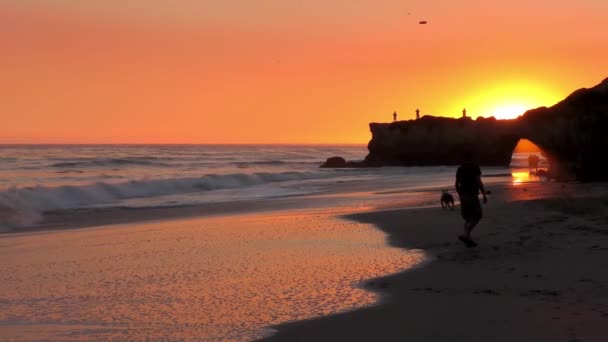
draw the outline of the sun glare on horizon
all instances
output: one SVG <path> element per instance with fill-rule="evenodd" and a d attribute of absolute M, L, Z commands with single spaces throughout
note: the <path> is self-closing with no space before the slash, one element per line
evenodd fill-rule
<path fill-rule="evenodd" d="M 467 110 L 471 109 L 472 117 L 480 116 L 487 117 L 494 117 L 501 120 L 514 119 L 522 115 L 528 110 L 537 108 L 541 106 L 550 106 L 556 103 L 560 97 L 556 91 L 554 91 L 550 85 L 542 84 L 524 80 L 509 80 L 502 82 L 498 82 L 492 85 L 486 84 L 479 86 L 479 90 L 473 92 L 475 94 L 468 99 L 472 105 Z"/>
<path fill-rule="evenodd" d="M 498 119 L 504 120 L 509 119 L 514 119 L 521 115 L 523 115 L 527 110 L 532 109 L 531 106 L 520 104 L 508 104 L 502 105 L 496 107 L 490 114 Z"/>

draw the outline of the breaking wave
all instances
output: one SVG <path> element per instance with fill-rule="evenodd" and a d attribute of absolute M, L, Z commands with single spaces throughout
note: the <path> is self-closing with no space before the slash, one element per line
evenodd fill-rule
<path fill-rule="evenodd" d="M 147 198 L 159 196 L 203 192 L 222 189 L 236 189 L 277 182 L 320 179 L 343 176 L 343 172 L 320 172 L 313 172 L 250 173 L 252 174 L 239 173 L 221 175 L 211 174 L 195 178 L 154 179 L 138 180 L 116 183 L 99 182 L 83 185 L 48 187 L 41 186 L 25 187 L 16 187 L 0 190 L 0 224 L 23 225 L 31 225 L 42 217 L 42 213 L 51 211 L 89 207 L 99 205 L 107 205 L 122 200 L 136 198 Z"/>

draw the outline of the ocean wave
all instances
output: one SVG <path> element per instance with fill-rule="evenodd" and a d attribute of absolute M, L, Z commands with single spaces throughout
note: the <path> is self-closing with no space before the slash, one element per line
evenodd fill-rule
<path fill-rule="evenodd" d="M 517 168 L 527 168 L 529 167 L 529 163 L 527 157 L 528 156 L 523 157 L 519 156 L 513 156 L 510 165 L 510 167 Z M 543 158 L 542 157 L 539 161 L 539 166 L 543 167 L 547 167 L 549 165 L 547 160 Z"/>
<path fill-rule="evenodd" d="M 7 223 L 14 225 L 30 225 L 39 220 L 44 212 L 111 204 L 121 200 L 136 198 L 148 198 L 167 195 L 183 194 L 225 189 L 236 189 L 271 183 L 290 181 L 320 179 L 343 176 L 341 172 L 295 172 L 263 173 L 209 174 L 201 177 L 193 178 L 147 179 L 116 183 L 98 182 L 87 185 L 47 187 L 43 186 L 23 187 L 14 187 L 0 191 L 0 212 L 5 212 L 0 217 L 0 224 Z"/>
<path fill-rule="evenodd" d="M 201 166 L 206 167 L 232 165 L 241 168 L 260 166 L 281 166 L 291 164 L 319 164 L 316 162 L 287 161 L 277 160 L 253 161 L 229 161 L 234 158 L 227 158 L 223 160 L 216 158 L 209 161 L 202 161 L 198 159 L 181 159 L 179 164 L 174 162 L 178 159 L 164 158 L 132 157 L 134 158 L 102 158 L 67 161 L 62 161 L 51 164 L 50 167 L 63 169 L 68 168 L 74 169 L 75 168 L 101 167 L 132 166 L 172 167 L 189 166 Z"/>
<path fill-rule="evenodd" d="M 77 173 L 79 174 L 84 172 L 85 171 L 77 170 L 67 169 L 69 170 L 63 170 L 55 172 L 57 173 L 64 174 L 73 173 Z"/>
<path fill-rule="evenodd" d="M 269 160 L 265 161 L 261 161 L 245 162 L 234 162 L 230 164 L 243 165 L 243 166 L 250 165 L 257 165 L 272 166 L 276 166 L 288 164 L 289 163 L 285 161 L 275 160 Z"/>
<path fill-rule="evenodd" d="M 153 157 L 130 157 L 128 158 L 98 158 L 64 162 L 58 162 L 50 165 L 50 167 L 59 168 L 68 168 L 89 167 L 112 166 L 137 165 L 146 166 L 155 166 L 162 167 L 171 166 L 171 164 L 161 161 L 161 159 Z"/>

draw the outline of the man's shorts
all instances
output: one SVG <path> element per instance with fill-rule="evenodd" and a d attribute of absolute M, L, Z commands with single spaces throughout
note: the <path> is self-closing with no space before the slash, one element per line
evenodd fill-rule
<path fill-rule="evenodd" d="M 472 196 L 460 196 L 461 215 L 464 220 L 467 221 L 480 220 L 483 215 L 480 201 L 477 195 Z"/>

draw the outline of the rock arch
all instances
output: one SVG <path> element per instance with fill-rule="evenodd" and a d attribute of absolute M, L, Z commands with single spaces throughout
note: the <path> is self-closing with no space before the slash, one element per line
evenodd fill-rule
<path fill-rule="evenodd" d="M 537 108 L 529 111 L 517 119 L 511 120 L 498 120 L 494 118 L 460 119 L 426 116 L 418 120 L 401 121 L 392 123 L 370 123 L 372 138 L 368 145 L 369 153 L 362 164 L 368 166 L 397 165 L 409 166 L 424 165 L 454 165 L 460 163 L 461 157 L 465 150 L 472 150 L 480 164 L 490 166 L 509 166 L 513 150 L 520 139 L 527 139 L 540 147 L 545 153 L 550 164 L 549 174 L 554 178 L 565 179 L 572 177 L 584 181 L 608 180 L 608 78 L 593 88 L 578 90 L 554 106 Z"/>

